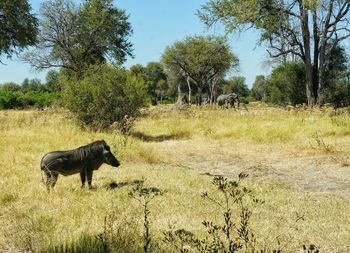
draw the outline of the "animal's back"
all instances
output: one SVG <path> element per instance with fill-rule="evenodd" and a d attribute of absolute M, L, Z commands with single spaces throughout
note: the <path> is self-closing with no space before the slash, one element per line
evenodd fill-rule
<path fill-rule="evenodd" d="M 66 152 L 68 151 L 55 151 L 53 152 L 52 152 L 45 154 L 41 160 L 40 166 L 42 171 L 43 170 L 56 171 L 61 173 L 65 168 L 67 164 L 67 162 L 70 158 L 70 155 Z"/>

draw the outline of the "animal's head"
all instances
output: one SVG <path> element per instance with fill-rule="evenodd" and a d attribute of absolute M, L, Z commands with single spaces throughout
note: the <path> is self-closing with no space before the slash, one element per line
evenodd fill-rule
<path fill-rule="evenodd" d="M 110 148 L 105 141 L 101 141 L 103 142 L 103 156 L 104 162 L 114 167 L 118 167 L 120 166 L 120 162 L 117 159 L 112 153 L 110 149 Z"/>

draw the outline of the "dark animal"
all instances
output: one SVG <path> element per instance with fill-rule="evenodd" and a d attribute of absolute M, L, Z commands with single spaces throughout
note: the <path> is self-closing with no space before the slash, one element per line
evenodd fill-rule
<path fill-rule="evenodd" d="M 223 106 L 228 107 L 228 105 L 235 108 L 235 103 L 237 103 L 238 109 L 240 104 L 238 96 L 236 93 L 232 93 L 228 94 L 225 94 L 221 95 L 217 98 L 217 102 L 219 106 Z"/>
<path fill-rule="evenodd" d="M 46 185 L 48 190 L 53 189 L 57 181 L 59 174 L 67 176 L 80 173 L 82 188 L 84 188 L 86 179 L 88 180 L 89 189 L 91 189 L 93 171 L 98 169 L 104 162 L 114 167 L 118 167 L 121 164 L 111 152 L 110 148 L 104 140 L 100 140 L 73 150 L 65 151 L 56 151 L 45 154 L 42 159 L 40 164 L 41 170 L 46 174 Z"/>

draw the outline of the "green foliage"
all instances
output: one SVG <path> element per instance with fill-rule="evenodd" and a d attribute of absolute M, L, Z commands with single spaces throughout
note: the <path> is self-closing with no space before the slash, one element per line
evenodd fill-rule
<path fill-rule="evenodd" d="M 21 95 L 21 103 L 23 107 L 28 107 L 33 106 L 39 108 L 45 107 L 46 106 L 50 106 L 56 102 L 60 97 L 60 93 L 39 92 L 32 91 Z"/>
<path fill-rule="evenodd" d="M 26 93 L 32 91 L 39 92 L 43 92 L 47 91 L 45 84 L 42 84 L 40 80 L 38 79 L 30 79 L 26 78 L 22 83 L 21 87 L 21 91 L 24 93 Z"/>
<path fill-rule="evenodd" d="M 160 63 L 156 62 L 151 62 L 147 64 L 147 65 L 144 69 L 144 76 L 146 83 L 147 88 L 147 92 L 150 97 L 155 98 L 157 95 L 157 89 L 158 91 L 162 91 L 165 93 L 167 89 L 166 80 L 166 76 L 164 72 L 163 68 Z"/>
<path fill-rule="evenodd" d="M 4 84 L 0 85 L 0 89 L 10 91 L 19 91 L 21 90 L 21 86 L 16 83 L 12 82 L 8 82 L 6 83 L 2 83 Z"/>
<path fill-rule="evenodd" d="M 19 93 L 6 90 L 0 89 L 0 109 L 10 109 L 15 108 L 20 106 L 19 95 Z"/>
<path fill-rule="evenodd" d="M 121 120 L 127 115 L 133 117 L 137 116 L 141 107 L 145 105 L 146 94 L 143 79 L 138 76 L 134 76 L 125 70 L 106 65 L 100 65 L 92 68 L 85 72 L 81 80 L 71 79 L 66 80 L 64 95 L 65 106 L 74 113 L 77 118 L 85 125 L 92 127 L 94 129 L 103 129 L 109 126 L 113 123 Z"/>
<path fill-rule="evenodd" d="M 85 69 L 92 65 L 110 62 L 117 64 L 121 64 L 125 61 L 127 56 L 132 56 L 132 44 L 127 40 L 132 32 L 131 26 L 128 21 L 128 17 L 124 11 L 113 6 L 112 0 L 86 0 L 77 8 L 72 0 L 46 0 L 41 4 L 40 15 L 41 19 L 39 21 L 40 31 L 36 48 L 25 55 L 24 59 L 37 69 L 41 69 L 53 67 L 61 67 L 81 77 Z"/>
<path fill-rule="evenodd" d="M 251 95 L 254 99 L 258 101 L 262 101 L 264 99 L 265 95 L 266 83 L 265 76 L 261 75 L 257 75 L 252 87 L 251 91 Z"/>
<path fill-rule="evenodd" d="M 306 103 L 306 96 L 305 71 L 304 64 L 291 62 L 289 63 L 281 64 L 273 70 L 271 74 L 266 81 L 266 102 L 276 104 L 283 105 L 290 104 L 294 105 L 299 104 Z"/>
<path fill-rule="evenodd" d="M 34 45 L 36 41 L 37 27 L 37 20 L 35 16 L 31 13 L 31 8 L 27 0 L 1 0 L 0 5 L 0 56 L 4 54 L 10 57 L 19 50 L 25 48 L 25 47 Z"/>
<path fill-rule="evenodd" d="M 238 66 L 238 58 L 231 52 L 227 41 L 222 37 L 206 36 L 208 37 L 200 36 L 195 36 L 191 37 L 188 37 L 182 41 L 178 41 L 166 49 L 162 56 L 162 62 L 165 66 L 167 72 L 176 72 L 170 75 L 177 78 L 172 80 L 180 80 L 189 77 L 195 84 L 199 90 L 205 89 L 209 89 L 209 84 L 215 79 L 222 79 L 225 74 L 230 70 Z"/>
<path fill-rule="evenodd" d="M 60 98 L 60 94 L 58 93 L 38 92 L 32 91 L 25 93 L 15 91 L 11 91 L 0 89 L 0 109 L 10 109 L 21 108 L 34 107 L 41 108 L 47 106 L 51 106 L 56 101 Z"/>
<path fill-rule="evenodd" d="M 250 93 L 250 91 L 246 84 L 245 83 L 245 78 L 241 76 L 234 76 L 225 82 L 224 88 L 224 92 L 225 94 L 232 93 L 232 92 L 237 94 L 240 98 L 243 97 L 248 97 Z"/>
<path fill-rule="evenodd" d="M 58 92 L 62 91 L 63 87 L 63 85 L 60 81 L 59 79 L 59 75 L 60 73 L 54 70 L 49 70 L 46 76 L 46 89 L 50 92 Z"/>
<path fill-rule="evenodd" d="M 324 92 L 325 96 L 325 102 L 330 103 L 336 108 L 350 105 L 350 67 L 348 63 L 349 58 L 348 55 L 343 47 L 335 47 L 330 50 L 330 56 L 327 63 L 328 67 L 326 72 Z"/>

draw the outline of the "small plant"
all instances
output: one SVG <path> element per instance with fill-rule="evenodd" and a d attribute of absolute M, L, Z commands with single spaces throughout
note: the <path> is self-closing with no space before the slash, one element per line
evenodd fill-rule
<path fill-rule="evenodd" d="M 179 229 L 175 231 L 174 231 L 172 227 L 171 230 L 164 232 L 164 239 L 163 241 L 168 244 L 170 244 L 172 249 L 175 249 L 176 252 L 184 253 L 188 253 L 191 249 L 196 248 L 200 245 L 200 241 L 194 237 L 196 236 L 191 232 L 184 229 Z"/>
<path fill-rule="evenodd" d="M 249 206 L 250 200 L 254 205 L 262 202 L 263 201 L 256 199 L 251 190 L 240 184 L 241 181 L 249 175 L 244 173 L 240 173 L 237 181 L 231 181 L 221 176 L 214 177 L 213 182 L 214 186 L 220 191 L 223 198 L 219 201 L 211 196 L 206 192 L 202 194 L 203 198 L 208 200 L 222 209 L 224 221 L 224 225 L 215 224 L 213 221 L 204 221 L 203 224 L 206 227 L 211 238 L 207 238 L 204 242 L 205 246 L 204 249 L 210 248 L 211 249 L 216 249 L 221 252 L 236 252 L 240 249 L 244 248 L 246 252 L 255 252 L 255 238 L 249 227 L 249 221 L 253 211 Z M 232 207 L 233 205 L 237 205 L 239 209 L 239 224 L 235 223 L 233 216 Z"/>
<path fill-rule="evenodd" d="M 315 132 L 312 136 L 312 138 L 316 144 L 316 148 L 310 141 L 310 146 L 315 149 L 320 149 L 328 153 L 330 153 L 334 152 L 331 145 L 325 143 L 323 139 L 320 137 L 318 132 Z"/>
<path fill-rule="evenodd" d="M 255 206 L 264 202 L 255 197 L 252 191 L 241 185 L 241 181 L 249 175 L 240 173 L 237 181 L 232 181 L 220 176 L 214 177 L 213 184 L 220 193 L 221 198 L 216 198 L 205 192 L 200 196 L 217 206 L 222 210 L 223 224 L 216 224 L 215 222 L 206 220 L 201 223 L 206 227 L 208 235 L 205 239 L 199 240 L 190 232 L 182 229 L 174 231 L 172 230 L 164 233 L 165 237 L 164 241 L 172 244 L 172 246 L 182 252 L 198 251 L 199 252 L 226 252 L 231 253 L 241 251 L 254 253 L 259 251 L 255 247 L 256 240 L 249 226 L 249 222 Z M 239 216 L 238 221 L 234 218 L 233 209 L 234 205 L 238 207 Z M 265 252 L 264 249 L 258 252 Z"/>
<path fill-rule="evenodd" d="M 143 209 L 143 214 L 144 236 L 144 244 L 143 248 L 145 253 L 146 253 L 150 252 L 151 248 L 151 243 L 152 237 L 150 233 L 150 225 L 149 216 L 151 212 L 149 206 L 150 202 L 157 196 L 163 195 L 164 191 L 160 189 L 155 187 L 151 187 L 147 188 L 143 187 L 143 183 L 139 183 L 133 190 L 129 192 L 129 196 L 134 199 L 138 201 L 141 205 Z"/>
<path fill-rule="evenodd" d="M 316 245 L 310 244 L 312 245 L 303 245 L 303 249 L 305 253 L 318 253 L 320 252 L 318 248 L 319 247 L 314 246 Z"/>

